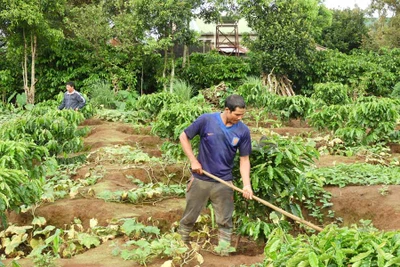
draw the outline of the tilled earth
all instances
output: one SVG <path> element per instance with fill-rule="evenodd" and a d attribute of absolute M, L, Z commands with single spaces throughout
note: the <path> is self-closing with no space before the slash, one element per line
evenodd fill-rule
<path fill-rule="evenodd" d="M 185 205 L 185 198 L 167 198 L 157 201 L 137 205 L 120 202 L 109 202 L 93 197 L 96 193 L 104 191 L 130 190 L 136 186 L 128 177 L 133 177 L 145 183 L 170 179 L 181 181 L 187 179 L 189 174 L 184 166 L 171 166 L 156 169 L 133 166 L 119 162 L 97 162 L 96 159 L 102 148 L 120 146 L 130 146 L 139 148 L 151 156 L 161 157 L 160 147 L 163 140 L 150 134 L 150 128 L 135 129 L 128 124 L 90 119 L 83 123 L 92 130 L 84 140 L 89 152 L 88 163 L 78 170 L 72 179 L 84 179 L 86 174 L 101 163 L 105 175 L 89 188 L 82 188 L 77 196 L 73 198 L 66 198 L 49 203 L 45 203 L 36 210 L 35 214 L 46 218 L 48 224 L 63 228 L 71 223 L 75 218 L 79 218 L 85 228 L 89 227 L 89 220 L 93 218 L 97 219 L 100 225 L 106 225 L 116 219 L 134 217 L 143 222 L 149 218 L 160 223 L 158 227 L 168 229 L 174 222 L 179 221 Z M 361 219 L 370 219 L 376 228 L 384 230 L 400 229 L 400 186 L 388 186 L 388 195 L 384 196 L 378 191 L 381 186 L 349 186 L 344 188 L 330 187 L 326 189 L 332 193 L 333 210 L 338 217 L 343 218 L 344 225 L 356 223 Z M 202 266 L 232 267 L 244 265 L 249 266 L 263 261 L 263 244 L 248 240 L 242 237 L 237 245 L 237 252 L 228 257 L 219 257 L 208 251 L 200 251 L 205 261 Z M 100 267 L 116 266 L 120 267 L 131 266 L 140 266 L 131 261 L 125 261 L 120 257 L 112 257 L 110 243 L 115 242 L 123 242 L 120 238 L 106 242 L 97 247 L 70 259 L 61 259 L 57 261 L 58 266 L 63 267 L 93 266 Z M 316 166 L 330 166 L 340 163 L 362 162 L 362 159 L 337 156 L 323 156 L 316 162 Z M 303 125 L 290 125 L 293 127 L 270 129 L 280 134 L 289 135 L 309 133 L 310 129 Z M 8 221 L 21 225 L 28 225 L 32 220 L 32 216 L 27 214 L 17 214 L 11 213 Z M 33 266 L 31 259 L 24 259 L 17 261 L 23 266 Z M 165 260 L 160 259 L 153 262 L 147 266 L 161 266 Z M 174 173 L 172 178 L 167 175 Z M 233 243 L 238 239 L 234 236 Z"/>

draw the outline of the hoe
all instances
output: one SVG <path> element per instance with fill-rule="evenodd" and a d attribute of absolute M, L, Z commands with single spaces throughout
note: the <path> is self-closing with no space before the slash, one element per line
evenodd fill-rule
<path fill-rule="evenodd" d="M 306 225 L 315 230 L 321 232 L 323 229 L 305 220 L 290 213 L 289 213 L 282 209 L 258 197 L 253 195 L 253 199 L 284 215 L 296 221 Z M 239 192 L 243 193 L 243 190 L 237 187 L 232 184 L 227 182 L 216 176 L 203 170 L 203 173 L 209 177 Z"/>

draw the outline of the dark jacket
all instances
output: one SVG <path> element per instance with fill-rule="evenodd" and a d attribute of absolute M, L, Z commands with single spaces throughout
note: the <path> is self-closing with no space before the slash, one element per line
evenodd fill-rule
<path fill-rule="evenodd" d="M 61 104 L 58 108 L 60 110 L 65 108 L 68 109 L 76 109 L 76 108 L 80 109 L 84 107 L 86 103 L 86 101 L 82 95 L 78 92 L 76 90 L 72 93 L 66 92 L 64 95 L 64 96 L 63 100 Z"/>

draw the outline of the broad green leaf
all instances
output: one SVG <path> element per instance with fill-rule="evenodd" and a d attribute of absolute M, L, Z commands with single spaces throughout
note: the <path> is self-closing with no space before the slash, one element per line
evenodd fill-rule
<path fill-rule="evenodd" d="M 373 251 L 371 250 L 368 251 L 363 253 L 358 254 L 358 255 L 351 258 L 350 261 L 351 262 L 358 262 L 369 256 Z"/>
<path fill-rule="evenodd" d="M 40 227 L 45 225 L 46 223 L 46 219 L 43 217 L 34 217 L 34 219 L 32 221 L 32 225 L 38 225 Z"/>
<path fill-rule="evenodd" d="M 98 237 L 96 236 L 91 235 L 86 233 L 78 233 L 78 239 L 79 243 L 83 244 L 87 249 L 91 248 L 91 246 L 95 246 L 96 247 L 100 245 L 100 241 Z"/>
<path fill-rule="evenodd" d="M 311 267 L 318 267 L 319 265 L 319 261 L 317 255 L 316 256 L 315 252 L 311 252 L 309 255 L 309 256 L 308 260 Z"/>

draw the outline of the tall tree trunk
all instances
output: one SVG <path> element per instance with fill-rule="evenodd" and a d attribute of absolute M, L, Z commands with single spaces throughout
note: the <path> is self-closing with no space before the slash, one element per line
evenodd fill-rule
<path fill-rule="evenodd" d="M 144 77 L 144 64 L 142 61 L 142 65 L 141 76 L 140 87 L 141 95 L 143 95 L 143 91 Z"/>
<path fill-rule="evenodd" d="M 175 59 L 173 49 L 172 47 L 171 60 L 171 66 L 170 83 L 170 93 L 173 93 L 173 88 L 175 72 Z"/>
<path fill-rule="evenodd" d="M 27 96 L 27 103 L 30 104 L 34 104 L 35 102 L 35 86 L 36 82 L 35 75 L 35 64 L 37 45 L 37 36 L 31 34 L 31 83 L 29 93 Z"/>
<path fill-rule="evenodd" d="M 25 34 L 25 30 L 23 29 L 24 50 L 23 55 L 24 53 L 24 59 L 22 65 L 23 84 L 23 86 L 25 93 L 26 97 L 28 98 L 29 87 L 28 86 L 28 71 L 27 67 L 28 63 L 28 57 L 27 53 L 28 48 L 27 47 L 27 43 Z"/>
<path fill-rule="evenodd" d="M 166 76 L 168 60 L 168 49 L 164 49 L 164 65 L 162 77 L 163 77 L 163 90 L 166 91 L 167 91 L 167 78 Z"/>
<path fill-rule="evenodd" d="M 188 56 L 188 47 L 185 43 L 184 45 L 183 52 L 182 67 L 183 68 L 185 68 L 186 64 L 186 60 Z"/>
<path fill-rule="evenodd" d="M 31 75 L 30 84 L 29 86 L 28 75 L 28 46 L 25 34 L 25 30 L 23 30 L 24 48 L 24 59 L 22 67 L 23 81 L 23 86 L 26 96 L 27 105 L 28 104 L 34 104 L 35 102 L 35 85 L 36 81 L 35 76 L 35 61 L 36 57 L 37 41 L 37 36 L 31 33 L 30 39 L 31 47 L 30 45 L 31 59 Z"/>

